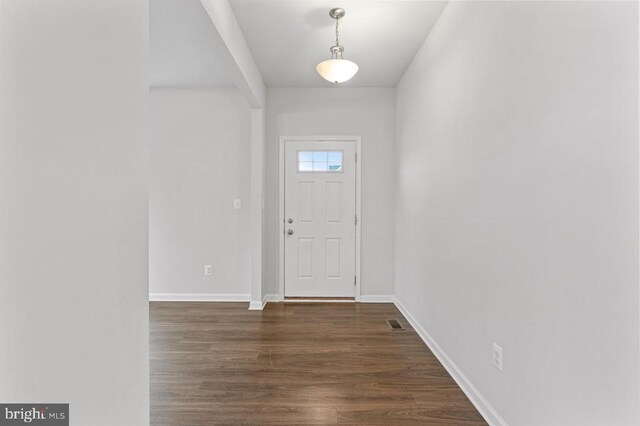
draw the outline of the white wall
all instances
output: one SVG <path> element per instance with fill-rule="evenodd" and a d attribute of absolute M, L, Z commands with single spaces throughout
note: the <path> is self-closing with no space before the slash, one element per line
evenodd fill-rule
<path fill-rule="evenodd" d="M 393 295 L 393 230 L 394 194 L 395 88 L 270 88 L 267 93 L 266 144 L 267 175 L 266 180 L 267 189 L 266 206 L 267 262 L 265 279 L 268 284 L 268 293 L 278 293 L 279 245 L 279 136 L 304 136 L 357 135 L 362 137 L 362 151 L 361 155 L 363 179 L 362 198 L 362 295 Z"/>
<path fill-rule="evenodd" d="M 507 423 L 515 425 L 634 425 L 639 423 L 638 277 L 638 3 L 624 2 L 451 2 L 398 86 L 398 164 L 395 285 L 397 297 Z M 504 348 L 504 372 L 498 372 L 490 363 L 494 340 Z"/>
<path fill-rule="evenodd" d="M 250 141 L 251 135 L 251 111 L 238 90 L 221 88 L 217 89 L 151 89 L 151 183 L 149 208 L 150 224 L 150 294 L 155 295 L 214 295 L 249 300 L 251 281 L 249 234 L 250 227 L 251 163 Z M 203 268 L 207 264 L 213 265 L 213 276 L 205 276 Z M 242 208 L 236 211 L 232 205 L 235 198 L 242 199 Z"/>
<path fill-rule="evenodd" d="M 51 2 L 32 0 L 1 0 L 0 37 L 0 342 L 0 402 L 69 402 L 72 425 L 143 425 L 149 422 L 148 362 L 147 173 L 147 107 L 148 5 L 146 0 L 62 0 Z"/>

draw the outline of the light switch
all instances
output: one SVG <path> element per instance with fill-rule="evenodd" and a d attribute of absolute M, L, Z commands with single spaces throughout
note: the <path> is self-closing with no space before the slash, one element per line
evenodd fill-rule
<path fill-rule="evenodd" d="M 242 204 L 242 200 L 240 199 L 234 199 L 234 204 L 233 202 L 234 209 L 241 209 Z"/>

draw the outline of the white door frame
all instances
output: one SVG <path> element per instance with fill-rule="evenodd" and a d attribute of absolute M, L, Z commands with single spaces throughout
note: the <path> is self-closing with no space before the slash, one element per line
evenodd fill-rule
<path fill-rule="evenodd" d="M 361 289 L 361 224 L 362 220 L 361 211 L 361 194 L 362 182 L 361 165 L 362 161 L 361 150 L 361 136 L 280 136 L 280 142 L 279 165 L 279 195 L 280 199 L 278 216 L 279 224 L 279 291 L 278 297 L 280 301 L 284 301 L 285 287 L 285 276 L 284 272 L 285 258 L 285 146 L 287 141 L 338 141 L 353 142 L 355 145 L 356 157 L 356 213 L 357 219 L 355 235 L 355 274 L 356 278 L 355 293 L 355 302 L 360 301 Z"/>

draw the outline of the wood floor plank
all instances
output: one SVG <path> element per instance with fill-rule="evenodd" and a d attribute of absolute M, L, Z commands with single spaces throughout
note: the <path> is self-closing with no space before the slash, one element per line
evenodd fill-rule
<path fill-rule="evenodd" d="M 159 426 L 198 426 L 222 424 L 304 424 L 483 425 L 484 420 L 393 304 L 309 303 L 269 303 L 264 311 L 249 311 L 244 303 L 153 302 L 150 306 L 150 350 L 151 424 Z M 397 319 L 405 331 L 391 331 L 387 319 Z"/>

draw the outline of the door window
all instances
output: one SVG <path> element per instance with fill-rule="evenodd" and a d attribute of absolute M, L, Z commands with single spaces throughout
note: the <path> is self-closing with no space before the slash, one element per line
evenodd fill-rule
<path fill-rule="evenodd" d="M 343 170 L 343 151 L 298 151 L 298 172 L 312 172 L 335 173 L 341 173 Z"/>

